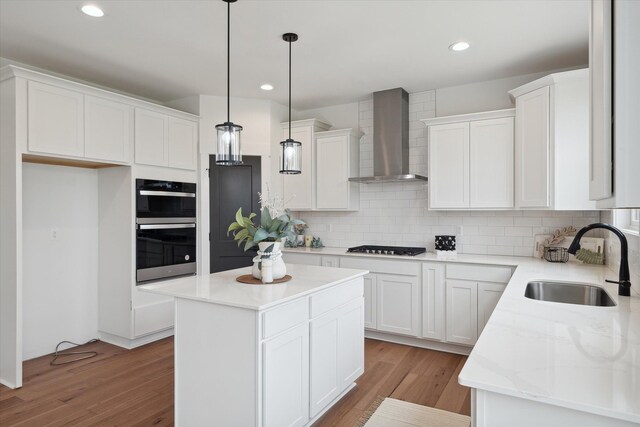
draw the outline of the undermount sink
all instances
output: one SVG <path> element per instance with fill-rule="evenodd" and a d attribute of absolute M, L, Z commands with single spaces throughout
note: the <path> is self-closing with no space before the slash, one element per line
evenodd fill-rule
<path fill-rule="evenodd" d="M 533 281 L 528 283 L 525 292 L 525 297 L 536 300 L 561 303 L 596 306 L 615 306 L 616 304 L 606 291 L 602 288 L 592 285 L 576 283 L 545 281 Z"/>

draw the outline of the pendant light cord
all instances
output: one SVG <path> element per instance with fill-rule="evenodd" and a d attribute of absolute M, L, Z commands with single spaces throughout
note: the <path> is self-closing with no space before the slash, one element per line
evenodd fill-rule
<path fill-rule="evenodd" d="M 291 72 L 292 68 L 291 63 L 292 41 L 290 40 L 289 40 L 289 139 L 291 139 Z"/>
<path fill-rule="evenodd" d="M 230 122 L 230 6 L 231 2 L 227 2 L 228 7 L 227 20 L 227 122 Z"/>

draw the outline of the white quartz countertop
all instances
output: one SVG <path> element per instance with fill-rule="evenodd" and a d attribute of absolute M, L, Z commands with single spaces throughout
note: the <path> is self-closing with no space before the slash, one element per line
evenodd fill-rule
<path fill-rule="evenodd" d="M 604 279 L 617 280 L 617 275 L 604 267 L 594 267 L 577 264 L 554 264 L 531 258 L 520 262 L 506 289 L 477 342 L 459 376 L 459 382 L 466 386 L 640 423 L 640 297 L 632 290 L 632 297 L 618 297 L 616 284 L 605 283 Z M 617 305 L 613 307 L 597 307 L 539 301 L 524 297 L 527 282 L 540 279 L 595 284 L 606 289 Z"/>
<path fill-rule="evenodd" d="M 236 277 L 245 274 L 251 274 L 252 267 L 248 267 L 206 275 L 192 276 L 138 286 L 141 291 L 223 305 L 255 310 L 263 310 L 297 298 L 367 274 L 367 270 L 361 270 L 314 266 L 287 264 L 287 274 L 292 275 L 292 280 L 286 283 L 266 285 L 253 285 L 236 282 Z"/>
<path fill-rule="evenodd" d="M 465 386 L 625 420 L 640 423 L 640 296 L 632 289 L 632 297 L 618 297 L 616 284 L 605 283 L 605 279 L 617 280 L 617 274 L 603 266 L 589 266 L 576 262 L 558 264 L 532 258 L 459 254 L 456 260 L 442 262 L 506 265 L 517 267 L 506 289 L 477 342 L 459 376 L 459 382 Z M 588 283 L 604 287 L 617 305 L 613 307 L 597 307 L 547 302 L 528 299 L 524 295 L 527 282 L 540 279 Z M 411 261 L 439 261 L 435 254 L 429 253 L 411 257 L 376 255 L 347 254 L 345 248 L 288 248 L 288 252 L 364 257 Z M 636 290 L 638 278 L 631 278 Z"/>

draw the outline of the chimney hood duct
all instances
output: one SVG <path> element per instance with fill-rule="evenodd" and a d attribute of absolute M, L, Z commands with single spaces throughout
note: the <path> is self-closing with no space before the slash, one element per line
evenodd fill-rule
<path fill-rule="evenodd" d="M 427 177 L 409 173 L 409 121 L 408 94 L 402 87 L 373 93 L 374 118 L 373 153 L 374 176 L 348 178 L 352 182 L 368 183 L 387 182 L 404 182 L 427 181 Z"/>

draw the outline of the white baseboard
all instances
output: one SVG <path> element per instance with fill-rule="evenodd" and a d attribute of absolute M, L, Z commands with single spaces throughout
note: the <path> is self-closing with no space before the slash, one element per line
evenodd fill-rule
<path fill-rule="evenodd" d="M 131 349 L 159 340 L 174 335 L 174 328 L 170 328 L 165 330 L 154 333 L 133 339 L 124 338 L 119 336 L 100 331 L 99 332 L 100 340 L 126 349 Z"/>
<path fill-rule="evenodd" d="M 384 341 L 407 345 L 417 347 L 463 355 L 468 356 L 473 348 L 471 347 L 448 343 L 398 335 L 365 329 L 365 338 L 369 338 Z"/>

